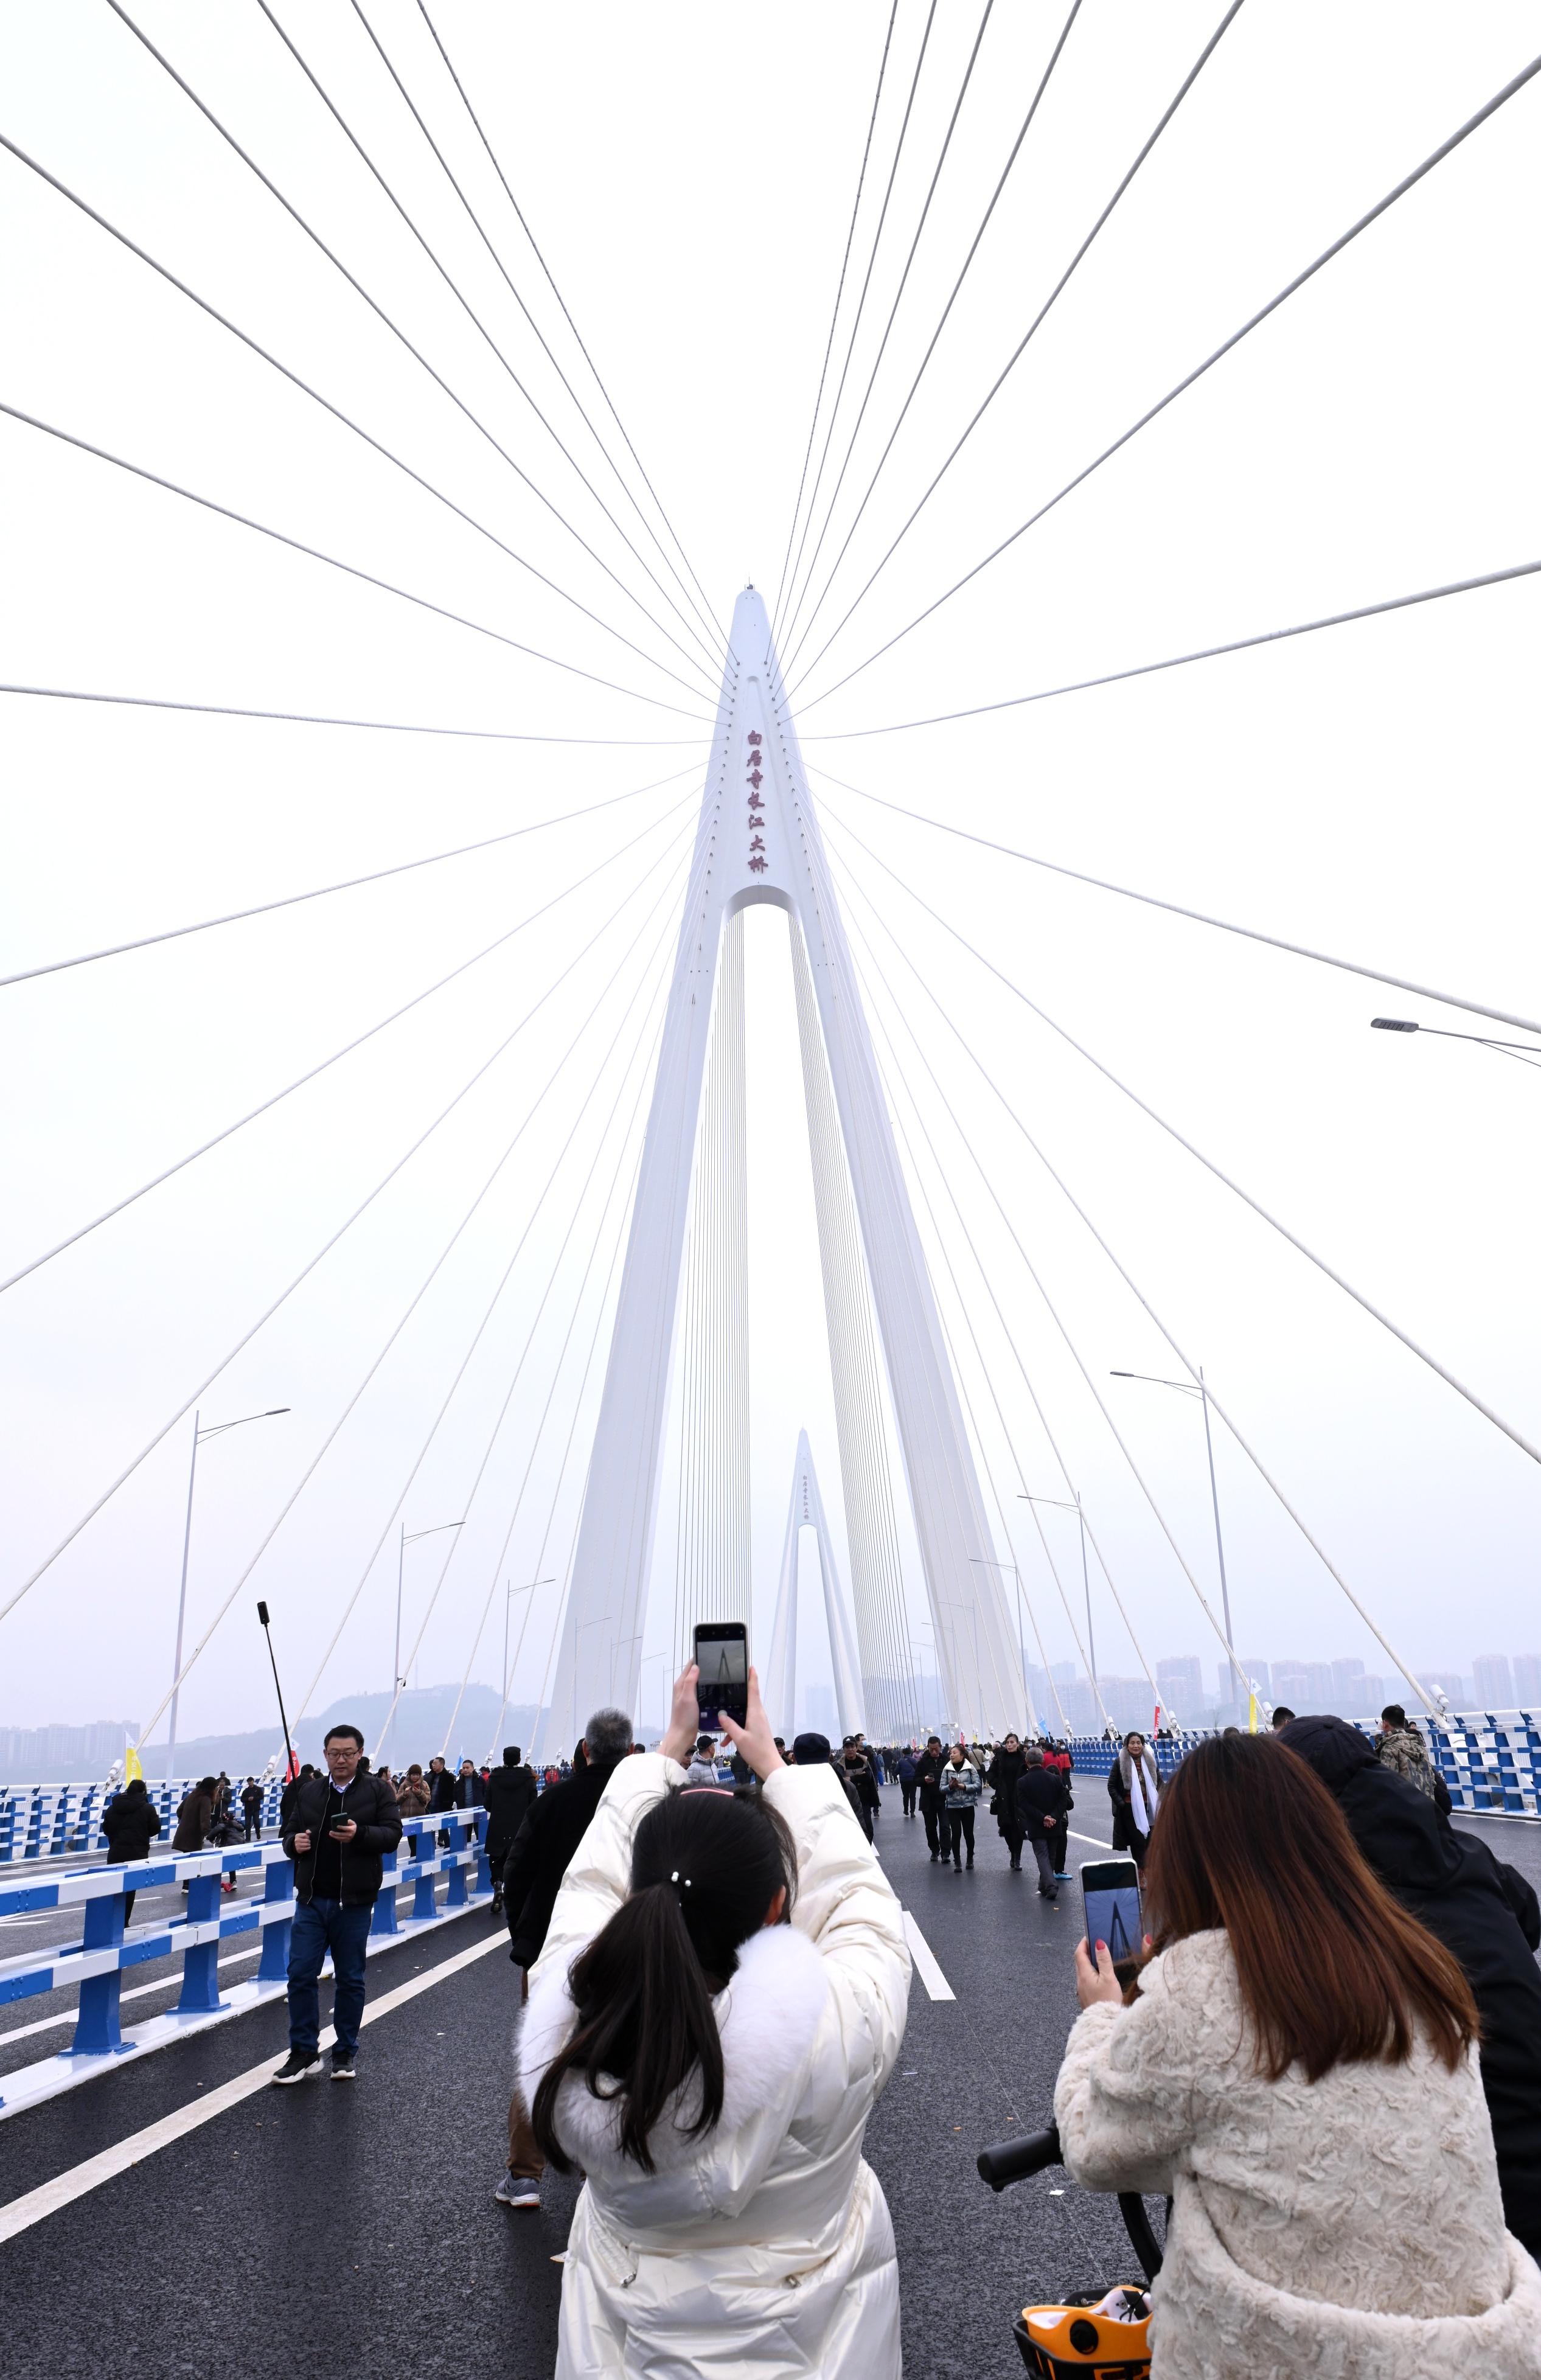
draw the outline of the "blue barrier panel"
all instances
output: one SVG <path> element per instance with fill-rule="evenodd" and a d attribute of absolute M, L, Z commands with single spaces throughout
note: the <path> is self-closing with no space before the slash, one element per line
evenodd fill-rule
<path fill-rule="evenodd" d="M 124 2049 L 119 2002 L 124 1971 L 182 1953 L 182 1975 L 175 2016 L 206 2022 L 230 2009 L 219 1995 L 218 1964 L 221 1946 L 234 1937 L 261 1933 L 258 1984 L 271 1985 L 285 1982 L 295 1907 L 293 1865 L 278 1842 L 55 1874 L 0 1889 L 0 1918 L 80 1907 L 83 1919 L 81 1939 L 0 1961 L 0 2004 L 78 1986 L 79 1998 L 74 2036 L 63 2058 L 79 2060 L 112 2055 Z M 469 1879 L 485 1868 L 485 1810 L 446 1812 L 430 1821 L 408 1820 L 404 1830 L 419 1856 L 403 1862 L 399 1852 L 385 1858 L 373 1932 L 395 1933 L 394 1896 L 400 1883 L 415 1885 L 413 1921 L 436 1923 L 435 1879 L 447 1878 L 445 1912 L 470 1906 Z M 126 1895 L 174 1884 L 187 1885 L 187 1913 L 125 1927 Z M 261 1871 L 263 1899 L 232 1901 L 221 1890 L 226 1875 Z M 431 1846 L 442 1831 L 455 1847 L 442 1852 Z"/>

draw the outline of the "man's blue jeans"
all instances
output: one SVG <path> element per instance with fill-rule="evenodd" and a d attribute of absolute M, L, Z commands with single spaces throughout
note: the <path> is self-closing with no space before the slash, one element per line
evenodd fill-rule
<path fill-rule="evenodd" d="M 290 2049 L 313 2055 L 318 2047 L 320 2024 L 318 1983 L 326 1952 L 331 1951 L 335 1977 L 333 2017 L 338 2049 L 355 2055 L 365 1998 L 366 1946 L 372 1919 L 371 1905 L 346 1906 L 334 1900 L 318 1898 L 297 1906 L 292 1928 L 287 1973 Z"/>

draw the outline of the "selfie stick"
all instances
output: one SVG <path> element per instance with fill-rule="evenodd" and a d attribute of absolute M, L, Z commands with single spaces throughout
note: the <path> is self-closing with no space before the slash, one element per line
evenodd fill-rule
<path fill-rule="evenodd" d="M 297 1772 L 297 1764 L 289 1734 L 271 1636 L 268 1607 L 264 1601 L 259 1600 L 257 1607 L 259 1620 L 266 1636 L 284 1736 L 286 1757 L 285 1779 Z"/>

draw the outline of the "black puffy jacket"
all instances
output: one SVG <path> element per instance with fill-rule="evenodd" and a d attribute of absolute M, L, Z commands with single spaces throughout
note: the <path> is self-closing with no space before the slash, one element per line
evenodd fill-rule
<path fill-rule="evenodd" d="M 1532 2252 L 1541 2259 L 1541 1973 L 1534 1953 L 1541 1940 L 1541 1912 L 1526 1878 L 1496 1857 L 1485 1841 L 1454 1828 L 1426 1795 L 1378 1763 L 1371 1747 L 1347 1722 L 1325 1717 L 1291 1721 L 1280 1740 L 1312 1767 L 1333 1792 L 1360 1850 L 1385 1886 L 1457 1959 L 1472 1989 L 1481 2022 L 1481 2074 L 1492 2125 L 1506 2224 Z"/>
<path fill-rule="evenodd" d="M 537 1801 L 537 1788 L 533 1773 L 528 1766 L 505 1761 L 491 1770 L 486 1781 L 484 1797 L 489 1815 L 486 1850 L 490 1865 L 500 1872 L 525 1817 Z"/>
<path fill-rule="evenodd" d="M 382 1886 L 382 1855 L 394 1851 L 403 1835 L 400 1812 L 391 1787 L 371 1772 L 359 1769 L 348 1789 L 347 1815 L 358 1829 L 351 1839 L 340 1846 L 340 1899 L 343 1906 L 371 1905 Z M 284 1849 L 295 1864 L 296 1896 L 299 1902 L 310 1901 L 315 1861 L 315 1836 L 322 1824 L 332 1791 L 330 1778 L 323 1774 L 304 1779 L 296 1796 L 283 1837 Z M 311 1837 L 311 1850 L 297 1854 L 293 1839 L 303 1831 Z"/>
<path fill-rule="evenodd" d="M 108 1864 L 125 1864 L 147 1859 L 151 1840 L 162 1831 L 161 1818 L 141 1783 L 136 1789 L 132 1784 L 115 1795 L 103 1810 L 101 1824 L 108 1843 Z"/>
<path fill-rule="evenodd" d="M 1021 1831 L 1016 1811 L 1016 1788 L 1026 1768 L 1025 1750 L 1020 1748 L 1013 1753 L 1002 1746 L 996 1751 L 986 1773 L 985 1781 L 995 1799 L 998 1830 L 1005 1837 Z"/>

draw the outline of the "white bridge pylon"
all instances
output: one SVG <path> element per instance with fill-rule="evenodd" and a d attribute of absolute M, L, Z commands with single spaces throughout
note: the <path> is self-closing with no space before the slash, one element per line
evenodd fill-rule
<path fill-rule="evenodd" d="M 591 1709 L 611 1704 L 636 1712 L 693 1169 L 718 976 L 733 918 L 756 902 L 780 905 L 806 953 L 915 1525 L 951 1721 L 988 1733 L 1020 1724 L 1024 1681 L 974 1462 L 816 815 L 784 699 L 765 602 L 751 586 L 738 597 L 647 1127 L 545 1736 L 569 1743 Z M 862 1637 L 866 1700 L 883 1701 L 868 1673 L 880 1658 Z M 865 1582 L 854 1577 L 860 1627 Z M 832 1252 L 821 1245 L 828 1283 Z"/>
<path fill-rule="evenodd" d="M 855 1610 L 842 1582 L 806 1431 L 799 1436 L 765 1685 L 767 1706 L 790 1736 L 795 1722 L 800 1541 L 804 1526 L 814 1528 L 819 1557 L 836 1706 L 841 1736 L 866 1731 L 867 1724 Z"/>

